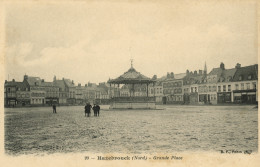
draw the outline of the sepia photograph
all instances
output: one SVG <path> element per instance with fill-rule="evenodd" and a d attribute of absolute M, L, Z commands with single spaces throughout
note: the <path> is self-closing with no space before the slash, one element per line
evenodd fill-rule
<path fill-rule="evenodd" d="M 20 165 L 9 161 L 26 159 L 27 165 L 20 163 L 21 166 L 50 165 L 55 156 L 65 166 L 72 166 L 72 156 L 83 166 L 90 163 L 99 166 L 122 166 L 126 163 L 146 162 L 149 166 L 168 165 L 190 165 L 207 166 L 198 157 L 214 164 L 219 162 L 226 166 L 238 166 L 242 165 L 257 166 L 258 146 L 258 26 L 259 14 L 257 1 L 253 0 L 190 1 L 126 0 L 119 1 L 111 0 L 106 1 L 84 0 L 78 1 L 3 1 L 1 5 L 1 30 L 3 46 L 1 54 L 1 64 L 4 71 L 1 75 L 2 83 L 1 137 L 3 150 L 8 166 Z M 30 158 L 36 160 L 30 163 Z"/>

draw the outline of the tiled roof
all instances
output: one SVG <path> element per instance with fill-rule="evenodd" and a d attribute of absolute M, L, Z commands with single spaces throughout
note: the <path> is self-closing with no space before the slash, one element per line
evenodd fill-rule
<path fill-rule="evenodd" d="M 243 81 L 248 80 L 257 80 L 258 78 L 258 65 L 256 64 L 254 65 L 243 67 L 238 68 L 234 76 L 233 82 L 234 81 L 240 81 L 239 78 L 241 75 L 242 77 L 242 79 Z M 249 75 L 251 75 L 251 79 L 249 79 Z"/>
<path fill-rule="evenodd" d="M 122 75 L 115 79 L 109 80 L 108 83 L 122 84 L 131 83 L 146 83 L 155 82 L 155 81 L 145 76 L 139 72 L 138 72 L 133 68 L 131 67 L 129 70 Z"/>

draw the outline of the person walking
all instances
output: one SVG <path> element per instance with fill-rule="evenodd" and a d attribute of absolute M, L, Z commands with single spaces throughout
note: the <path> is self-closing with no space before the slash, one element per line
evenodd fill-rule
<path fill-rule="evenodd" d="M 56 106 L 57 105 L 53 104 L 53 113 L 56 113 Z"/>
<path fill-rule="evenodd" d="M 88 103 L 87 103 L 85 107 L 85 117 L 87 113 L 87 117 L 91 116 L 90 115 L 92 106 Z"/>
<path fill-rule="evenodd" d="M 96 105 L 97 112 L 97 116 L 99 116 L 100 110 L 100 106 L 98 105 Z"/>

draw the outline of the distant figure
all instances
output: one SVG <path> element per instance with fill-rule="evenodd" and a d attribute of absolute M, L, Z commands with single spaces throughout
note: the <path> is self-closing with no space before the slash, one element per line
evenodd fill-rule
<path fill-rule="evenodd" d="M 93 107 L 94 115 L 95 116 L 97 116 L 97 107 L 95 103 Z"/>
<path fill-rule="evenodd" d="M 100 106 L 98 105 L 96 105 L 97 112 L 97 116 L 99 116 L 100 108 Z"/>
<path fill-rule="evenodd" d="M 56 106 L 57 105 L 53 104 L 53 113 L 56 113 Z"/>
<path fill-rule="evenodd" d="M 87 103 L 85 107 L 85 117 L 87 113 L 88 118 L 90 115 L 92 106 L 88 103 Z"/>

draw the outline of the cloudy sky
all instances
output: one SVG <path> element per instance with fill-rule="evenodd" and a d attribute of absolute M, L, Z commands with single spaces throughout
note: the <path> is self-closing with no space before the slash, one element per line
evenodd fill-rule
<path fill-rule="evenodd" d="M 160 77 L 168 72 L 183 73 L 186 69 L 193 70 L 203 69 L 206 60 L 209 71 L 224 61 L 226 68 L 233 68 L 238 61 L 243 66 L 257 64 L 257 42 L 256 3 L 248 2 L 201 2 L 192 3 L 168 1 L 161 2 L 157 1 L 132 1 L 132 3 L 125 1 L 119 2 L 114 1 L 106 2 L 85 1 L 87 2 L 61 3 L 25 3 L 7 4 L 5 8 L 5 45 L 5 79 L 10 79 L 22 80 L 25 73 L 31 76 L 39 76 L 47 81 L 52 81 L 54 75 L 61 79 L 63 77 L 72 79 L 77 83 L 102 82 L 120 75 L 130 68 L 130 59 L 134 58 L 134 68 L 150 78 L 155 74 Z"/>

